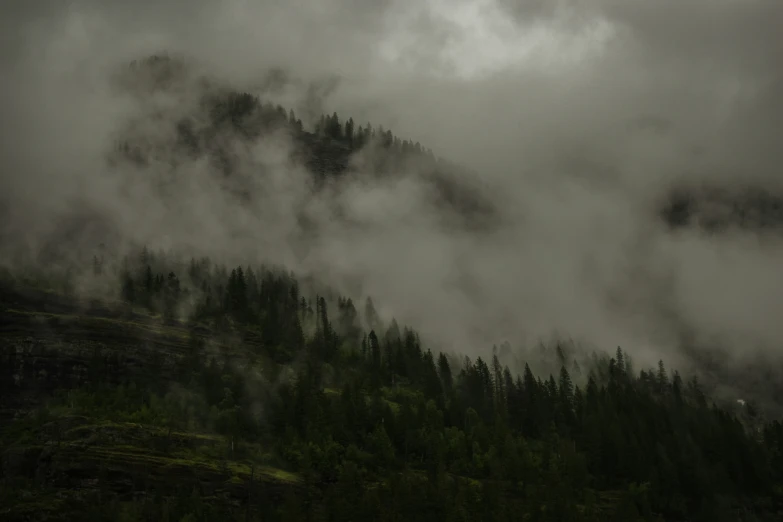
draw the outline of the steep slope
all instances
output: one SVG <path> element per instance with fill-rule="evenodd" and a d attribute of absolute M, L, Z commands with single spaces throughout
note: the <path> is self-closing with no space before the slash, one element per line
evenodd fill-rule
<path fill-rule="evenodd" d="M 92 276 L 114 282 L 119 301 L 82 301 L 76 296 L 41 290 L 35 280 L 7 279 L 1 289 L 0 374 L 0 448 L 3 491 L 0 508 L 4 520 L 214 519 L 243 520 L 409 519 L 413 520 L 518 519 L 593 521 L 612 519 L 632 521 L 675 520 L 776 520 L 783 508 L 783 427 L 780 422 L 764 423 L 749 408 L 736 414 L 710 404 L 696 379 L 685 379 L 661 366 L 634 374 L 627 352 L 585 357 L 563 345 L 539 354 L 560 368 L 558 376 L 534 376 L 527 364 L 516 378 L 495 354 L 490 363 L 431 354 L 413 331 L 380 319 L 369 302 L 363 314 L 347 298 L 312 296 L 287 272 L 222 267 L 194 260 L 180 278 L 170 270 L 177 264 L 146 251 Z"/>

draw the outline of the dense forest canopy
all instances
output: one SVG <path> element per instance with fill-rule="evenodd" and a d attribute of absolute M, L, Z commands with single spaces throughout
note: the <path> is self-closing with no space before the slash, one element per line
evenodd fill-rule
<path fill-rule="evenodd" d="M 113 281 L 112 300 L 81 305 L 65 277 L 49 280 L 4 276 L 3 407 L 31 408 L 30 415 L 14 415 L 4 430 L 5 513 L 17 516 L 32 508 L 44 520 L 62 507 L 52 494 L 80 487 L 67 495 L 69 508 L 90 520 L 113 516 L 207 520 L 214 516 L 290 520 L 390 518 L 517 520 L 775 520 L 783 497 L 783 423 L 768 419 L 751 403 L 717 405 L 706 395 L 697 376 L 684 376 L 660 362 L 656 368 L 635 368 L 631 350 L 587 354 L 564 341 L 517 353 L 508 343 L 474 359 L 428 350 L 415 331 L 379 316 L 371 299 L 362 304 L 280 269 L 248 266 L 229 268 L 204 258 L 183 262 L 145 248 L 113 265 L 96 256 L 88 268 L 94 280 Z M 184 472 L 172 466 L 174 461 L 211 459 L 220 461 L 215 478 L 166 485 L 161 477 Z M 88 458 L 99 488 L 84 489 L 73 458 Z M 128 476 L 145 493 L 144 500 L 131 501 L 121 487 Z M 127 466 L 147 453 L 151 459 L 138 477 Z M 205 480 L 236 485 L 204 491 Z M 553 372 L 535 374 L 521 357 Z M 215 434 L 205 447 L 190 434 Z M 15 491 L 33 492 L 36 504 L 28 504 Z M 31 326 L 37 332 L 35 340 L 23 337 Z"/>

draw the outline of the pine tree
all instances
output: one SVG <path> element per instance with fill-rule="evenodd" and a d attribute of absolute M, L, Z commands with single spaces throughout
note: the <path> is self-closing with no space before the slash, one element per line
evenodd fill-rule
<path fill-rule="evenodd" d="M 443 385 L 443 387 L 447 395 L 450 395 L 451 391 L 453 388 L 453 378 L 450 366 L 448 359 L 445 354 L 441 352 L 438 358 L 438 374 Z"/>
<path fill-rule="evenodd" d="M 354 120 L 350 117 L 345 123 L 344 137 L 350 146 L 354 146 Z"/>
<path fill-rule="evenodd" d="M 371 373 L 372 383 L 375 388 L 380 387 L 381 377 L 381 351 L 379 342 L 374 330 L 372 330 L 368 337 L 371 361 Z"/>
<path fill-rule="evenodd" d="M 559 396 L 562 403 L 569 409 L 573 407 L 573 401 L 574 387 L 570 376 L 565 366 L 562 366 L 560 370 L 559 383 Z"/>
<path fill-rule="evenodd" d="M 616 355 L 615 355 L 617 375 L 623 377 L 625 376 L 626 367 L 624 353 L 619 345 L 616 350 Z"/>
<path fill-rule="evenodd" d="M 663 361 L 659 359 L 658 366 L 658 370 L 656 382 L 657 384 L 658 392 L 662 394 L 666 392 L 668 388 L 669 383 L 667 373 Z"/>
<path fill-rule="evenodd" d="M 339 117 L 335 111 L 328 121 L 328 135 L 336 140 L 340 140 L 342 137 L 342 126 L 340 122 Z"/>

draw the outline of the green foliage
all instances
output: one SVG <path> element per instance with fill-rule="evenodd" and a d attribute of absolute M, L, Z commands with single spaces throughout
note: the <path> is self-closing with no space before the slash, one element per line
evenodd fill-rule
<path fill-rule="evenodd" d="M 392 321 L 385 325 L 369 300 L 360 315 L 350 299 L 325 292 L 308 300 L 292 274 L 263 268 L 237 267 L 230 270 L 203 260 L 178 265 L 145 249 L 136 261 L 125 259 L 116 293 L 136 308 L 162 312 L 162 327 L 144 329 L 147 340 L 184 327 L 191 331 L 172 354 L 151 352 L 142 366 L 97 348 L 84 361 L 84 378 L 45 394 L 47 401 L 30 414 L 11 422 L 2 430 L 3 480 L 0 514 L 47 513 L 63 509 L 87 520 L 240 520 L 363 520 L 367 519 L 456 520 L 676 520 L 715 521 L 775 517 L 783 501 L 783 429 L 780 422 L 743 424 L 734 414 L 709 404 L 696 378 L 687 382 L 663 365 L 633 375 L 630 354 L 618 348 L 614 356 L 576 363 L 560 344 L 552 354 L 557 375 L 536 377 L 528 364 L 519 376 L 503 365 L 496 350 L 488 364 L 481 356 L 457 366 L 448 355 L 424 349 L 416 333 Z M 34 378 L 22 364 L 30 354 L 3 351 L 2 390 L 16 394 Z M 61 473 L 95 477 L 95 486 L 63 485 L 51 479 Z M 71 505 L 47 510 L 32 507 L 51 498 L 68 498 Z M 214 350 L 215 339 L 240 338 L 241 344 Z M 131 500 L 121 492 L 128 484 L 146 500 Z M 206 491 L 191 486 L 205 481 L 222 484 Z M 79 335 L 88 333 L 94 324 L 86 321 Z M 156 479 L 177 472 L 179 480 Z M 139 335 L 131 328 L 121 335 Z"/>

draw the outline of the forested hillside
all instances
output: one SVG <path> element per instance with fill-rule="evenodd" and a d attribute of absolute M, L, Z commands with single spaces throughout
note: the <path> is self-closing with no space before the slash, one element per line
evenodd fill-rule
<path fill-rule="evenodd" d="M 290 149 L 287 157 L 293 165 L 304 167 L 312 176 L 313 188 L 327 193 L 328 189 L 339 190 L 343 179 L 357 175 L 381 179 L 403 172 L 415 172 L 417 179 L 428 188 L 431 203 L 444 217 L 462 227 L 475 228 L 489 225 L 494 217 L 493 204 L 485 187 L 477 184 L 477 176 L 466 176 L 464 168 L 434 155 L 433 151 L 412 140 L 401 138 L 381 125 L 357 122 L 351 117 L 342 117 L 336 113 L 311 115 L 307 127 L 293 109 L 265 101 L 262 94 L 238 91 L 221 84 L 218 80 L 198 74 L 187 63 L 167 55 L 155 56 L 131 64 L 117 73 L 115 82 L 117 90 L 140 100 L 146 111 L 128 121 L 122 133 L 115 137 L 116 147 L 108 159 L 113 166 L 129 161 L 139 168 L 154 168 L 161 179 L 157 181 L 161 189 L 176 179 L 178 166 L 202 159 L 208 161 L 214 173 L 225 177 L 225 189 L 249 202 L 253 201 L 258 179 L 264 181 L 265 169 L 254 164 L 250 149 L 262 139 L 273 140 L 281 135 Z M 166 96 L 181 96 L 183 91 L 189 94 L 171 106 Z"/>
<path fill-rule="evenodd" d="M 783 425 L 774 410 L 712 394 L 702 374 L 682 374 L 663 360 L 651 368 L 634 364 L 635 346 L 588 348 L 565 337 L 521 347 L 498 339 L 499 346 L 476 346 L 470 354 L 439 351 L 414 329 L 378 312 L 371 298 L 248 255 L 237 265 L 188 251 L 147 248 L 120 236 L 124 229 L 84 212 L 33 257 L 13 258 L 0 268 L 0 518 L 5 521 L 84 520 L 163 521 L 527 521 L 531 522 L 776 521 L 783 517 Z M 166 57 L 153 57 L 120 70 L 115 88 L 142 100 L 188 88 L 187 102 L 151 104 L 148 112 L 128 121 L 106 158 L 106 173 L 130 184 L 146 175 L 163 202 L 176 201 L 187 180 L 178 165 L 202 160 L 237 207 L 270 202 L 267 166 L 254 170 L 252 146 L 284 138 L 285 167 L 300 168 L 308 175 L 308 200 L 289 211 L 307 222 L 304 208 L 340 190 L 342 181 L 361 175 L 377 182 L 410 171 L 429 188 L 427 200 L 443 225 L 474 233 L 492 228 L 497 217 L 492 199 L 454 166 L 420 144 L 338 114 L 318 115 L 309 129 L 294 111 L 265 102 L 256 94 L 230 90 L 206 78 L 192 78 L 187 67 Z M 661 212 L 673 227 L 687 225 L 697 198 L 687 195 Z M 750 203 L 764 211 L 746 223 L 775 230 L 780 208 L 773 197 Z M 313 234 L 325 223 L 309 222 L 302 228 Z M 774 395 L 765 381 L 756 388 Z M 130 165 L 132 176 L 119 176 Z"/>
<path fill-rule="evenodd" d="M 247 266 L 230 268 L 203 259 L 184 262 L 145 249 L 112 265 L 96 257 L 88 269 L 95 280 L 114 281 L 113 300 L 83 302 L 69 288 L 41 278 L 4 276 L 2 298 L 2 511 L 4 520 L 396 520 L 402 517 L 413 520 L 777 520 L 783 507 L 783 423 L 762 421 L 749 405 L 730 411 L 717 406 L 703 392 L 697 379 L 665 368 L 633 368 L 632 350 L 587 356 L 560 342 L 527 355 L 560 368 L 556 373 L 535 375 L 527 364 L 521 372 L 512 371 L 498 356 L 470 358 L 431 352 L 414 331 L 378 316 L 371 300 L 360 304 L 314 284 L 277 269 Z"/>

